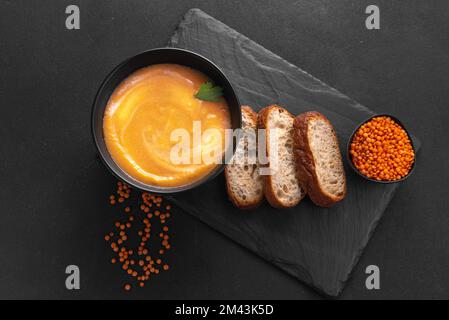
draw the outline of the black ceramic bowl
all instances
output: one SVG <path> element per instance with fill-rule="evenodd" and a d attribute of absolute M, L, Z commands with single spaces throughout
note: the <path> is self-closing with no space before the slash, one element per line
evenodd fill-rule
<path fill-rule="evenodd" d="M 173 48 L 157 48 L 136 55 L 126 60 L 113 69 L 103 82 L 98 91 L 93 105 L 91 122 L 94 141 L 102 160 L 109 169 L 116 177 L 130 185 L 139 189 L 156 193 L 174 193 L 194 188 L 216 177 L 223 169 L 225 165 L 219 165 L 207 175 L 200 179 L 190 184 L 174 187 L 163 187 L 146 184 L 135 179 L 129 175 L 116 164 L 109 153 L 104 140 L 103 131 L 103 115 L 109 99 L 114 90 L 125 78 L 138 69 L 155 64 L 170 63 L 187 66 L 197 70 L 205 74 L 217 85 L 221 86 L 224 90 L 224 96 L 228 104 L 231 118 L 231 125 L 233 129 L 241 128 L 241 112 L 239 100 L 229 80 L 219 68 L 212 62 L 206 58 L 193 52 L 181 49 Z M 231 144 L 229 147 L 234 148 Z"/>
<path fill-rule="evenodd" d="M 391 115 L 387 114 L 378 114 L 367 119 L 358 125 L 351 135 L 347 145 L 347 149 L 346 153 L 347 159 L 352 169 L 359 175 L 367 180 L 378 183 L 387 184 L 396 183 L 401 182 L 407 179 L 411 175 L 415 168 L 416 164 L 416 150 L 413 143 L 411 136 L 403 124 L 395 117 Z M 404 129 L 407 134 L 409 138 L 415 155 L 414 160 L 412 167 L 407 175 L 400 179 L 396 180 L 386 181 L 388 180 L 376 180 L 368 177 L 362 174 L 355 166 L 352 160 L 350 153 L 350 147 L 354 136 L 357 131 L 361 126 L 374 118 L 384 116 L 390 117 L 393 120 Z"/>

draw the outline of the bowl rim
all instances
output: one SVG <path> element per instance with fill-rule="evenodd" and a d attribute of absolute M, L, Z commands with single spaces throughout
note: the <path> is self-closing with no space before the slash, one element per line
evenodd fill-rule
<path fill-rule="evenodd" d="M 193 56 L 205 62 L 221 75 L 229 87 L 234 97 L 239 108 L 238 119 L 238 128 L 242 128 L 242 120 L 241 103 L 234 87 L 231 82 L 222 69 L 209 59 L 198 53 L 185 49 L 170 47 L 158 47 L 152 49 L 141 51 L 123 60 L 114 67 L 105 77 L 96 92 L 94 100 L 92 105 L 90 118 L 91 134 L 99 157 L 107 169 L 119 180 L 126 183 L 139 190 L 159 194 L 173 194 L 182 192 L 193 189 L 212 180 L 220 174 L 225 169 L 225 163 L 219 164 L 210 172 L 192 183 L 174 187 L 160 187 L 144 183 L 132 177 L 115 162 L 107 150 L 106 151 L 111 160 L 120 171 L 114 169 L 106 158 L 104 153 L 100 147 L 99 137 L 97 137 L 95 115 L 99 112 L 99 108 L 106 109 L 100 105 L 99 100 L 112 77 L 122 68 L 126 66 L 131 61 L 142 55 L 149 54 L 155 52 L 174 51 Z M 234 143 L 232 153 L 236 152 Z M 151 66 L 151 63 L 146 66 Z"/>
<path fill-rule="evenodd" d="M 414 171 L 416 166 L 416 151 L 413 140 L 411 135 L 401 121 L 396 117 L 390 114 L 383 113 L 379 114 L 376 114 L 359 123 L 353 131 L 347 143 L 346 150 L 346 156 L 351 168 L 360 176 L 369 181 L 382 184 L 390 184 L 399 183 L 409 178 Z M 393 120 L 405 131 L 410 141 L 413 150 L 414 156 L 414 161 L 412 167 L 409 171 L 407 175 L 397 180 L 378 180 L 370 178 L 361 173 L 355 166 L 352 160 L 350 153 L 350 147 L 355 134 L 359 129 L 362 125 L 377 117 L 381 117 L 383 116 L 389 117 Z"/>

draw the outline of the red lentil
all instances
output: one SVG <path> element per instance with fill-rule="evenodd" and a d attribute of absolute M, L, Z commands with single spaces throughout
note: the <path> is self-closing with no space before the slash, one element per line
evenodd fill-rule
<path fill-rule="evenodd" d="M 118 203 L 127 216 L 127 222 L 116 221 L 114 225 L 119 231 L 117 235 L 112 232 L 104 236 L 105 241 L 111 241 L 110 247 L 117 256 L 111 259 L 112 265 L 120 261 L 120 266 L 126 274 L 132 277 L 131 280 L 136 282 L 136 286 L 141 287 L 145 286 L 145 281 L 149 280 L 151 273 L 155 274 L 159 274 L 160 270 L 168 271 L 168 265 L 162 261 L 162 257 L 157 257 L 153 260 L 149 254 L 150 250 L 151 229 L 152 225 L 151 220 L 154 216 L 159 216 L 160 232 L 161 243 L 164 248 L 168 250 L 170 246 L 168 242 L 169 237 L 168 233 L 168 226 L 162 226 L 166 219 L 170 217 L 169 211 L 171 208 L 170 204 L 162 206 L 168 211 L 161 214 L 160 208 L 158 210 L 150 209 L 155 205 L 161 207 L 164 198 L 144 192 L 141 194 L 140 199 L 143 203 L 138 204 L 128 203 L 128 201 L 135 201 L 130 198 L 131 190 L 125 183 L 117 182 L 117 196 L 111 194 L 108 199 L 111 204 Z M 125 242 L 133 236 L 137 236 L 141 239 L 137 250 L 130 250 L 126 248 Z M 135 221 L 137 216 L 144 226 L 142 230 L 133 231 L 133 226 L 130 222 Z M 135 215 L 131 214 L 131 209 L 134 205 L 142 210 L 142 215 Z M 131 290 L 132 285 L 128 283 L 123 286 L 126 291 Z M 164 255 L 164 249 L 158 249 L 159 256 Z M 152 266 L 157 264 L 162 266 L 161 270 Z M 155 229 L 159 227 L 153 222 Z M 136 263 L 137 256 L 139 257 Z"/>
<path fill-rule="evenodd" d="M 353 164 L 363 175 L 376 180 L 391 181 L 400 179 L 407 175 L 410 171 L 414 162 L 414 151 L 409 137 L 404 129 L 392 119 L 386 116 L 380 116 L 374 118 L 361 126 L 354 135 L 350 147 L 350 152 Z"/>

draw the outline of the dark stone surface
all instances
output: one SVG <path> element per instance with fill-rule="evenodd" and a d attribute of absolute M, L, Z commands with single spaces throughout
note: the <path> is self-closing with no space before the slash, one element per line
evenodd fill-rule
<path fill-rule="evenodd" d="M 326 295 L 335 296 L 339 294 L 399 184 L 381 184 L 368 182 L 350 169 L 348 163 L 344 160 L 347 179 L 347 196 L 343 201 L 329 209 L 317 207 L 306 197 L 299 205 L 287 210 L 281 210 L 270 207 L 267 203 L 247 213 L 233 207 L 227 198 L 224 175 L 200 187 L 174 196 L 173 200 L 182 208 L 262 257 Z M 323 113 L 332 123 L 339 139 L 340 149 L 344 152 L 352 133 L 361 122 L 371 117 L 374 113 L 239 33 L 198 9 L 192 9 L 186 14 L 169 45 L 195 51 L 210 59 L 220 67 L 231 80 L 242 104 L 251 106 L 257 111 L 270 104 L 279 104 L 295 115 L 314 110 Z M 417 141 L 414 147 L 419 148 Z"/>
<path fill-rule="evenodd" d="M 81 13 L 81 31 L 65 30 L 65 7 L 73 2 L 53 0 L 35 2 L 17 0 L 0 2 L 0 155 L 0 176 L 2 180 L 0 238 L 0 298 L 255 298 L 320 298 L 315 292 L 189 215 L 176 209 L 172 223 L 174 249 L 170 258 L 172 269 L 142 289 L 126 294 L 121 289 L 124 278 L 117 268 L 108 264 L 111 253 L 101 238 L 119 214 L 110 208 L 105 199 L 114 188 L 114 180 L 97 159 L 89 130 L 91 104 L 98 86 L 109 71 L 122 60 L 140 51 L 165 45 L 187 9 L 198 7 L 275 53 L 376 112 L 388 112 L 398 116 L 423 142 L 414 176 L 398 189 L 346 286 L 340 298 L 447 298 L 449 294 L 449 236 L 448 201 L 449 161 L 448 109 L 449 57 L 448 1 L 376 1 L 381 9 L 381 31 L 367 31 L 364 26 L 365 9 L 372 1 L 346 0 L 295 1 L 255 0 L 200 1 L 136 0 L 77 0 Z M 64 288 L 65 266 L 77 263 L 81 267 L 82 289 L 75 293 Z M 381 272 L 381 290 L 368 292 L 365 287 L 365 267 L 371 264 L 379 265 Z"/>

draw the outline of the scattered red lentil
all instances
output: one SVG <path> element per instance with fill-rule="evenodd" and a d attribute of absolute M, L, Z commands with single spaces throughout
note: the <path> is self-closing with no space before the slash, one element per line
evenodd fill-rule
<path fill-rule="evenodd" d="M 409 173 L 414 163 L 414 151 L 409 137 L 405 130 L 391 118 L 387 116 L 380 116 L 372 119 L 361 126 L 354 135 L 350 147 L 350 152 L 353 163 L 358 170 L 364 175 L 370 178 L 381 181 L 392 181 L 401 179 Z"/>
<path fill-rule="evenodd" d="M 163 198 L 146 192 L 141 193 L 138 199 L 132 199 L 131 194 L 131 188 L 124 183 L 118 181 L 116 195 L 110 195 L 109 200 L 112 206 L 118 202 L 125 213 L 127 217 L 125 222 L 117 221 L 113 224 L 119 231 L 117 235 L 111 232 L 104 237 L 105 241 L 111 241 L 110 247 L 117 256 L 111 259 L 112 264 L 120 263 L 120 267 L 126 274 L 130 276 L 132 281 L 137 281 L 135 286 L 144 287 L 145 281 L 149 280 L 151 273 L 155 274 L 159 274 L 159 269 L 153 267 L 154 264 L 161 265 L 164 271 L 168 270 L 168 264 L 163 263 L 162 257 L 157 257 L 153 260 L 149 254 L 152 224 L 157 228 L 157 225 L 150 221 L 155 216 L 160 218 L 155 220 L 160 222 L 160 228 L 161 246 L 167 250 L 171 247 L 168 242 L 169 237 L 167 233 L 169 229 L 167 226 L 162 226 L 166 219 L 170 217 L 169 211 L 162 213 L 158 210 L 150 209 L 155 205 L 160 208 Z M 140 244 L 136 250 L 130 250 L 125 246 L 129 239 L 134 242 L 135 237 Z M 144 226 L 142 230 L 133 229 L 134 224 L 131 224 L 137 217 Z M 132 286 L 130 283 L 126 283 L 123 288 L 127 291 L 131 290 Z M 127 201 L 139 201 L 139 198 L 143 202 L 140 204 L 127 203 Z M 140 208 L 141 213 L 135 212 L 130 208 Z M 163 248 L 156 251 L 162 256 L 164 252 Z M 167 211 L 171 210 L 171 205 L 164 205 Z"/>

